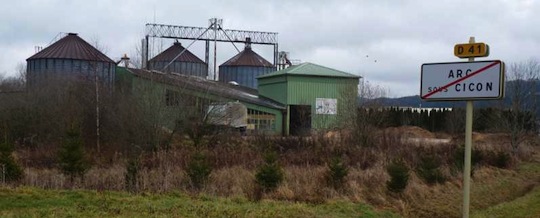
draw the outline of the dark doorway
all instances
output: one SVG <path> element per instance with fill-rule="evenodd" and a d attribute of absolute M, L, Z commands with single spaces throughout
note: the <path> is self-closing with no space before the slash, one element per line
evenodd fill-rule
<path fill-rule="evenodd" d="M 290 134 L 293 135 L 298 136 L 309 135 L 311 128 L 311 106 L 309 105 L 290 105 Z"/>

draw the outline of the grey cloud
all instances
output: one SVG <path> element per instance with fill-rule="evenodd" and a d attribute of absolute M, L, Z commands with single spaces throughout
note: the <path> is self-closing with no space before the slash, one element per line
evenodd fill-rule
<path fill-rule="evenodd" d="M 353 1 L 290 1 L 286 0 L 270 1 L 213 1 L 209 0 L 191 1 L 156 1 L 152 0 L 130 1 L 88 1 L 45 0 L 41 1 L 11 1 L 9 7 L 0 7 L 0 47 L 4 52 L 0 57 L 0 73 L 13 73 L 17 64 L 33 54 L 35 45 L 46 45 L 60 32 L 77 32 L 88 41 L 95 37 L 108 48 L 107 54 L 115 60 L 125 53 L 132 56 L 144 33 L 144 24 L 150 22 L 190 26 L 207 26 L 209 17 L 224 18 L 224 28 L 279 32 L 280 49 L 290 52 L 292 58 L 316 63 L 363 76 L 368 80 L 387 87 L 397 95 L 415 95 L 418 91 L 421 63 L 459 61 L 453 54 L 453 44 L 467 42 L 469 36 L 476 36 L 478 41 L 484 41 L 491 46 L 491 59 L 500 59 L 510 63 L 538 56 L 540 30 L 536 26 L 540 21 L 540 2 L 527 0 L 519 1 L 500 0 L 490 1 L 451 0 L 439 1 L 412 0 L 408 1 L 373 0 Z M 218 64 L 235 55 L 236 50 L 230 44 L 218 44 Z M 268 59 L 272 60 L 272 47 L 254 46 L 255 50 Z M 192 52 L 203 58 L 203 45 L 196 43 L 192 48 Z M 172 40 L 157 40 L 158 44 L 168 47 Z"/>

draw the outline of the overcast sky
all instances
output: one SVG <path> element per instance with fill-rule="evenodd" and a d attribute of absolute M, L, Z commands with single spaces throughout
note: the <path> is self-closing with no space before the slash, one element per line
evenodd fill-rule
<path fill-rule="evenodd" d="M 117 61 L 122 54 L 135 55 L 135 51 L 144 35 L 145 23 L 153 23 L 207 27 L 209 17 L 223 18 L 223 29 L 234 29 L 279 32 L 279 49 L 290 53 L 290 58 L 322 65 L 362 76 L 371 83 L 382 86 L 390 91 L 389 96 L 393 97 L 419 94 L 421 63 L 460 61 L 453 54 L 453 44 L 468 42 L 469 36 L 475 36 L 477 41 L 486 42 L 490 47 L 490 57 L 482 59 L 500 59 L 508 64 L 540 57 L 540 2 L 531 0 L 499 0 L 395 1 L 385 0 L 353 1 L 287 0 L 267 1 L 246 0 L 238 1 L 180 0 L 156 1 L 150 0 L 128 1 L 112 1 L 100 0 L 84 1 L 50 0 L 4 1 L 0 10 L 0 75 L 15 75 L 17 63 L 26 63 L 26 59 L 35 53 L 35 46 L 46 46 L 61 32 L 75 32 L 90 43 L 98 41 L 108 56 Z M 218 64 L 222 63 L 235 54 L 234 46 L 221 42 L 218 46 Z M 254 46 L 254 50 L 272 62 L 272 46 Z M 204 60 L 204 42 L 198 42 L 190 50 Z M 156 40 L 153 44 L 155 49 L 165 48 L 172 44 L 172 40 Z M 186 46 L 190 41 L 181 41 Z"/>

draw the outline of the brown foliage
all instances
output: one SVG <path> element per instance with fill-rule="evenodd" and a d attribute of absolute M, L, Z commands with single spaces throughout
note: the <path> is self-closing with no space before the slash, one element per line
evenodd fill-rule
<path fill-rule="evenodd" d="M 208 162 L 213 168 L 207 183 L 198 193 L 228 197 L 243 197 L 254 200 L 267 199 L 320 203 L 337 199 L 344 199 L 356 202 L 367 202 L 378 207 L 391 208 L 407 216 L 438 216 L 455 209 L 459 211 L 459 200 L 448 200 L 459 198 L 461 174 L 454 169 L 454 154 L 459 145 L 454 142 L 435 145 L 420 141 L 414 142 L 402 139 L 412 136 L 395 129 L 373 131 L 373 145 L 366 146 L 353 140 L 354 134 L 336 131 L 331 134 L 317 134 L 305 137 L 255 136 L 242 137 L 215 137 L 204 146 Z M 74 188 L 125 191 L 126 165 L 131 155 L 138 155 L 140 163 L 136 187 L 138 192 L 160 192 L 180 191 L 190 193 L 196 193 L 191 186 L 185 171 L 191 156 L 198 150 L 190 142 L 188 137 L 174 136 L 168 149 L 145 149 L 134 143 L 129 145 L 120 144 L 116 142 L 104 143 L 102 151 L 98 156 L 94 151 L 89 151 L 89 156 L 94 157 L 93 166 L 82 180 L 69 185 L 69 180 L 56 169 L 56 147 L 54 143 L 37 146 L 19 146 L 15 156 L 25 169 L 25 176 L 20 184 L 53 189 Z M 447 183 L 428 186 L 411 170 L 409 184 L 402 194 L 393 194 L 386 191 L 385 183 L 390 178 L 384 168 L 394 159 L 402 159 L 410 169 L 414 169 L 426 154 L 441 162 L 440 170 L 448 179 Z M 256 189 L 255 180 L 256 168 L 263 162 L 262 155 L 269 148 L 279 153 L 279 162 L 283 167 L 285 175 L 283 183 L 274 191 L 266 193 Z M 338 154 L 348 164 L 349 170 L 341 190 L 328 187 L 325 177 L 327 163 Z M 493 144 L 501 139 L 493 134 L 475 138 L 480 150 L 511 151 L 510 146 L 503 144 Z M 440 200 L 433 198 L 434 193 L 449 201 L 449 206 L 436 213 L 424 205 L 432 205 Z M 486 169 L 492 169 L 484 166 L 476 170 L 477 178 L 487 177 Z M 434 137 L 423 130 L 408 128 L 414 130 L 414 137 L 427 136 Z M 537 147 L 523 145 L 523 149 L 533 154 Z M 503 175 L 509 174 L 511 170 L 491 170 Z M 517 155 L 512 161 L 519 160 Z"/>

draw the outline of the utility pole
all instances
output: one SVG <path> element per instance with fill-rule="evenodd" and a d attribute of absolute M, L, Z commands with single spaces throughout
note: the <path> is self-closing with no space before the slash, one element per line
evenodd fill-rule
<path fill-rule="evenodd" d="M 100 153 L 100 116 L 99 111 L 100 113 L 99 102 L 99 78 L 97 72 L 97 70 L 94 70 L 95 78 L 95 86 L 96 104 L 96 141 L 97 153 Z"/>

